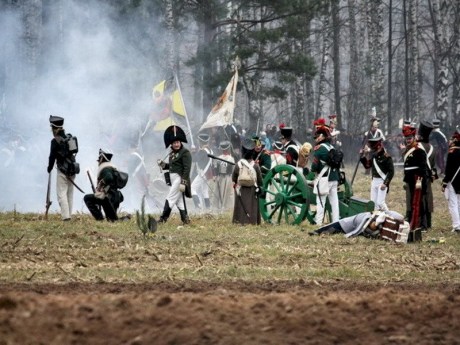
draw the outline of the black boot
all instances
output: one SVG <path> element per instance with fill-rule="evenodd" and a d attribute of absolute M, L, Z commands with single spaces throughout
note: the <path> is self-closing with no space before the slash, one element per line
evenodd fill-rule
<path fill-rule="evenodd" d="M 190 223 L 190 219 L 188 215 L 186 210 L 183 210 L 179 209 L 179 211 L 182 223 L 185 225 L 185 224 L 189 224 Z"/>
<path fill-rule="evenodd" d="M 406 210 L 406 215 L 404 220 L 408 222 L 411 222 L 412 216 L 412 212 L 413 211 L 409 210 L 407 212 Z"/>
<path fill-rule="evenodd" d="M 209 198 L 205 198 L 204 201 L 206 209 L 210 209 L 211 205 L 210 203 L 210 199 Z"/>
<path fill-rule="evenodd" d="M 196 195 L 192 195 L 192 200 L 193 198 L 194 205 L 196 209 L 200 209 L 200 200 L 198 196 Z"/>
<path fill-rule="evenodd" d="M 172 210 L 169 205 L 168 199 L 167 201 L 166 199 L 162 215 L 160 217 L 158 222 L 161 223 L 165 223 L 168 219 Z"/>
<path fill-rule="evenodd" d="M 427 229 L 431 229 L 432 225 L 432 216 L 431 212 L 427 212 L 426 215 L 426 223 Z"/>

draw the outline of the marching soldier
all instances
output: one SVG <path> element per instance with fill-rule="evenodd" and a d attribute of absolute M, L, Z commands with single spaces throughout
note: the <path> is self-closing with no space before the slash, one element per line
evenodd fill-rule
<path fill-rule="evenodd" d="M 202 133 L 198 135 L 200 148 L 196 154 L 196 161 L 197 175 L 194 179 L 191 186 L 191 192 L 194 204 L 197 209 L 203 209 L 203 203 L 206 209 L 210 209 L 211 206 L 209 192 L 209 185 L 208 180 L 211 180 L 213 177 L 212 166 L 212 159 L 208 157 L 208 154 L 213 154 L 213 151 L 209 148 L 208 144 L 210 137 L 207 133 Z"/>
<path fill-rule="evenodd" d="M 416 141 L 416 128 L 411 125 L 405 125 L 402 130 L 405 139 L 405 145 L 401 145 L 404 164 L 404 176 L 403 180 L 406 193 L 406 220 L 410 222 L 412 230 L 422 225 L 422 216 L 424 213 L 424 209 L 423 196 L 426 192 L 427 179 L 429 176 L 429 172 L 427 167 L 427 163 L 426 153 Z"/>
<path fill-rule="evenodd" d="M 72 212 L 74 185 L 75 175 L 79 173 L 79 168 L 78 163 L 75 162 L 75 154 L 68 150 L 65 140 L 67 136 L 63 127 L 64 122 L 64 118 L 57 116 L 50 115 L 49 120 L 53 135 L 53 139 L 51 141 L 49 159 L 47 170 L 50 174 L 56 161 L 57 169 L 56 190 L 57 196 L 61 211 L 61 217 L 63 221 L 70 221 Z"/>
<path fill-rule="evenodd" d="M 371 151 L 370 155 L 365 155 L 359 158 L 365 169 L 372 169 L 372 178 L 370 196 L 370 200 L 374 202 L 375 206 L 375 210 L 382 211 L 387 211 L 388 207 L 386 203 L 386 196 L 389 190 L 389 186 L 394 174 L 394 166 L 392 158 L 385 149 L 383 145 L 383 139 L 380 137 L 368 139 L 368 145 Z M 359 152 L 362 154 L 363 150 Z"/>
<path fill-rule="evenodd" d="M 460 161 L 460 129 L 457 127 L 450 140 L 446 164 L 445 175 L 442 182 L 442 190 L 446 195 L 448 202 L 448 206 L 452 221 L 452 231 L 460 235 Z"/>
<path fill-rule="evenodd" d="M 432 226 L 432 214 L 434 209 L 434 205 L 432 188 L 432 184 L 438 177 L 437 171 L 435 165 L 435 159 L 436 153 L 433 146 L 429 142 L 430 134 L 434 128 L 430 122 L 426 121 L 421 121 L 418 131 L 418 136 L 419 146 L 425 151 L 427 158 L 427 165 L 430 176 L 427 180 L 427 187 L 426 194 L 424 198 L 424 209 L 425 211 L 423 220 L 422 225 L 423 228 L 430 229 Z"/>

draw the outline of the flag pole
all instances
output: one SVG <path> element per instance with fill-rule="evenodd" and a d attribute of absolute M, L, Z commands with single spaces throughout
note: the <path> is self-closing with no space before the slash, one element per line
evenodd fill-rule
<path fill-rule="evenodd" d="M 196 146 L 194 144 L 192 132 L 189 121 L 186 109 L 185 103 L 183 99 L 181 90 L 177 76 L 177 75 L 174 71 L 174 76 L 176 85 L 179 91 L 180 98 L 184 108 L 184 111 L 187 125 L 190 135 L 191 145 L 192 147 Z"/>

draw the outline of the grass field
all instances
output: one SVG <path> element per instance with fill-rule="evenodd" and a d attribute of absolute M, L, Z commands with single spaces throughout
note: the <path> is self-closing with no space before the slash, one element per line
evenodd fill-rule
<path fill-rule="evenodd" d="M 96 222 L 88 214 L 76 214 L 70 222 L 62 222 L 58 214 L 52 214 L 46 222 L 41 214 L 0 213 L 0 336 L 0 344 L 33 343 L 83 343 L 104 343 L 108 336 L 87 324 L 92 322 L 75 311 L 73 305 L 88 306 L 102 315 L 103 323 L 114 322 L 113 343 L 150 343 L 159 334 L 169 334 L 159 344 L 204 343 L 285 343 L 316 343 L 329 343 L 352 343 L 355 338 L 341 328 L 336 338 L 304 338 L 321 330 L 321 320 L 329 318 L 325 314 L 334 313 L 360 325 L 355 313 L 367 317 L 378 309 L 381 315 L 393 315 L 400 323 L 405 313 L 420 313 L 421 320 L 412 327 L 421 327 L 433 317 L 449 319 L 441 328 L 445 335 L 430 337 L 415 336 L 406 330 L 395 329 L 385 324 L 383 331 L 376 327 L 361 335 L 364 341 L 385 334 L 381 343 L 453 343 L 457 331 L 449 328 L 450 322 L 455 323 L 460 313 L 460 257 L 460 235 L 451 232 L 450 216 L 438 182 L 433 185 L 436 202 L 432 229 L 424 235 L 424 242 L 404 245 L 360 237 L 347 239 L 341 235 L 327 236 L 309 236 L 308 232 L 316 228 L 308 223 L 297 226 L 235 226 L 231 224 L 231 214 L 192 216 L 192 224 L 182 227 L 177 213 L 153 235 L 144 237 L 133 220 L 118 223 Z M 140 339 L 131 334 L 132 326 L 120 325 L 109 317 L 110 311 L 119 313 L 119 318 L 137 320 L 136 313 L 148 312 L 150 316 L 159 313 L 158 304 L 177 307 L 164 316 L 169 321 L 167 330 L 160 327 L 151 329 L 139 319 Z M 285 317 L 297 313 L 299 325 L 287 333 L 269 325 L 266 331 L 259 333 L 257 320 L 271 321 L 274 313 Z M 390 208 L 404 214 L 404 193 L 399 171 L 391 186 L 388 202 Z M 368 197 L 369 178 L 358 172 L 353 194 L 364 198 Z M 302 316 L 306 309 L 315 307 L 325 315 L 315 314 L 317 324 L 308 331 L 300 320 L 311 320 L 312 314 Z M 225 317 L 247 326 L 231 337 L 231 324 L 225 333 Z M 223 316 L 224 320 L 214 320 L 215 305 L 233 316 Z M 188 314 L 193 319 L 198 317 L 204 324 L 188 323 L 179 317 Z M 435 315 L 422 313 L 417 303 L 436 309 Z M 40 341 L 35 342 L 29 333 L 20 335 L 28 326 Z M 203 338 L 202 328 L 209 324 L 210 339 Z M 47 313 L 46 318 L 37 323 L 38 309 Z M 55 328 L 57 314 L 62 316 L 64 326 Z M 238 307 L 253 316 L 236 316 Z M 126 313 L 119 307 L 117 303 L 127 303 Z M 243 303 L 260 306 L 247 310 Z M 24 322 L 24 312 L 29 316 L 30 322 Z M 345 310 L 357 307 L 357 302 L 361 307 L 352 312 Z M 42 331 L 42 327 L 52 328 L 49 333 Z M 175 305 L 172 301 L 182 301 L 183 306 Z M 66 309 L 72 319 L 67 321 L 65 314 Z M 202 302 L 192 304 L 195 298 Z M 274 304 L 266 301 L 272 297 Z"/>

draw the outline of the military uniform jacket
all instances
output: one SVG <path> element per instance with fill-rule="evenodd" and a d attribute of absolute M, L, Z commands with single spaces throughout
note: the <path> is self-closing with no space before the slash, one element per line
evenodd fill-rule
<path fill-rule="evenodd" d="M 169 169 L 169 173 L 177 173 L 181 177 L 182 181 L 185 181 L 186 187 L 185 196 L 191 197 L 190 181 L 190 177 L 192 162 L 192 157 L 190 151 L 183 146 L 177 151 L 171 151 L 169 155 L 169 164 L 166 164 L 165 169 Z"/>
<path fill-rule="evenodd" d="M 429 140 L 437 150 L 439 150 L 444 153 L 447 152 L 448 148 L 448 141 L 445 135 L 441 132 L 439 128 L 435 128 L 430 134 Z"/>
<path fill-rule="evenodd" d="M 394 166 L 392 158 L 384 149 L 375 154 L 368 158 L 365 156 L 361 157 L 360 160 L 363 165 L 366 169 L 372 168 L 372 177 L 379 178 L 383 178 L 384 182 L 383 182 L 388 188 L 391 181 L 394 176 Z M 383 173 L 384 177 L 381 176 L 380 172 Z"/>
<path fill-rule="evenodd" d="M 314 147 L 313 158 L 311 169 L 312 172 L 319 174 L 322 170 L 324 166 L 325 166 L 329 156 L 329 151 L 332 147 L 332 144 L 323 142 L 318 144 L 318 145 Z M 329 181 L 339 181 L 339 173 L 340 175 L 339 169 L 334 169 L 329 167 L 328 171 L 325 172 L 324 176 L 329 175 Z"/>
<path fill-rule="evenodd" d="M 456 194 L 460 194 L 460 170 L 453 181 L 453 178 L 460 166 L 460 146 L 453 146 L 448 151 L 446 164 L 445 175 L 443 179 L 443 185 L 445 185 L 450 182 L 451 182 Z"/>
<path fill-rule="evenodd" d="M 104 162 L 99 165 L 97 179 L 97 185 L 99 190 L 104 190 L 108 197 L 113 207 L 117 209 L 119 204 L 123 201 L 123 197 L 122 193 L 118 190 L 116 186 L 116 182 L 114 173 L 117 168 L 110 162 Z"/>
<path fill-rule="evenodd" d="M 421 142 L 418 144 L 423 148 L 426 153 L 427 157 L 427 165 L 430 172 L 431 173 L 435 167 L 435 160 L 436 154 L 434 146 L 429 143 Z"/>
<path fill-rule="evenodd" d="M 295 166 L 297 166 L 298 159 L 299 153 L 299 148 L 295 141 L 291 140 L 284 146 L 284 149 L 286 153 L 286 158 L 287 164 Z"/>
<path fill-rule="evenodd" d="M 271 169 L 271 157 L 267 150 L 264 150 L 264 149 L 259 152 L 255 152 L 254 156 L 255 162 L 259 165 L 261 172 L 263 176 Z"/>
<path fill-rule="evenodd" d="M 61 172 L 65 174 L 66 172 L 62 168 L 64 164 L 65 158 L 60 152 L 61 152 L 61 146 L 58 142 L 61 138 L 64 139 L 66 135 L 64 130 L 57 132 L 58 140 L 55 138 L 51 139 L 50 151 L 48 167 L 48 171 L 51 171 L 53 168 L 56 161 L 56 163 L 58 168 Z"/>
<path fill-rule="evenodd" d="M 407 183 L 415 183 L 415 176 L 419 176 L 425 179 L 431 176 L 431 173 L 428 169 L 427 162 L 427 158 L 425 150 L 419 146 L 419 142 L 418 144 L 406 148 L 403 153 L 404 163 L 404 176 L 403 181 Z"/>

